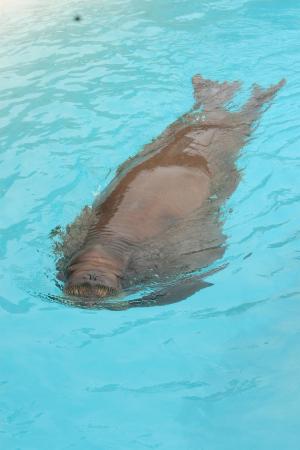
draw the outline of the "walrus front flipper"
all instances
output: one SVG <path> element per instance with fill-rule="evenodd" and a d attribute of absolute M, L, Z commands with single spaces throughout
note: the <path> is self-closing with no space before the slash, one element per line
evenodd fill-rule
<path fill-rule="evenodd" d="M 200 275 L 198 276 L 194 276 L 185 278 L 171 284 L 168 284 L 157 290 L 145 295 L 138 299 L 128 302 L 128 308 L 133 307 L 138 307 L 161 306 L 176 303 L 187 298 L 191 296 L 202 289 L 212 286 L 212 283 L 204 281 Z"/>
<path fill-rule="evenodd" d="M 201 75 L 197 74 L 198 75 L 193 76 L 192 81 L 194 89 L 194 94 L 195 102 L 194 109 L 204 108 L 204 111 L 210 111 L 219 108 L 224 107 L 224 104 L 228 102 L 234 95 L 241 86 L 241 82 L 235 81 L 230 83 L 226 82 L 221 83 L 210 80 L 204 79 Z"/>

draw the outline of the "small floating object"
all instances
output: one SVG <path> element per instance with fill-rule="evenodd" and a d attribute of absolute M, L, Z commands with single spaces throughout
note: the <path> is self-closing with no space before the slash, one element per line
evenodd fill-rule
<path fill-rule="evenodd" d="M 78 22 L 82 20 L 81 16 L 78 14 L 74 16 L 74 21 L 77 21 Z"/>

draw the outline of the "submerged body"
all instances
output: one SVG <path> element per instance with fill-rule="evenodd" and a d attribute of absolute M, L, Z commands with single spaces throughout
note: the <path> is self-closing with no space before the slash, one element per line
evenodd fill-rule
<path fill-rule="evenodd" d="M 221 84 L 209 81 L 198 75 L 193 78 L 195 102 L 193 109 L 167 128 L 165 132 L 133 158 L 129 160 L 120 167 L 114 179 L 90 209 L 86 209 L 73 228 L 76 244 L 71 247 L 73 251 L 64 252 L 61 278 L 64 282 L 64 290 L 66 294 L 86 299 L 87 303 L 99 298 L 114 295 L 131 286 L 137 286 L 158 278 L 162 280 L 184 273 L 189 273 L 206 266 L 222 256 L 224 249 L 224 238 L 219 212 L 222 205 L 238 185 L 239 174 L 234 164 L 238 153 L 250 135 L 252 124 L 258 117 L 264 104 L 272 98 L 284 82 L 264 90 L 255 85 L 251 98 L 239 112 L 229 112 L 224 105 L 231 98 L 239 87 L 239 82 Z M 181 299 L 202 287 L 203 283 L 198 275 L 172 285 L 160 296 L 163 302 Z M 67 240 L 72 241 L 72 232 Z"/>

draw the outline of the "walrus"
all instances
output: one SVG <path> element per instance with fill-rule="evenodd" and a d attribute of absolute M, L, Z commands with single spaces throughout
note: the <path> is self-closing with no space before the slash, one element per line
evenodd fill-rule
<path fill-rule="evenodd" d="M 62 281 L 64 295 L 72 299 L 73 303 L 83 306 L 93 306 L 107 298 L 119 297 L 125 292 L 130 292 L 155 283 L 159 287 L 155 293 L 144 294 L 141 299 L 133 301 L 130 306 L 168 303 L 177 301 L 208 285 L 201 274 L 201 269 L 208 268 L 224 254 L 226 238 L 222 231 L 222 206 L 237 187 L 240 177 L 235 163 L 240 150 L 248 140 L 254 124 L 262 112 L 285 82 L 284 79 L 266 89 L 254 84 L 250 98 L 238 111 L 229 109 L 227 105 L 241 86 L 239 81 L 221 83 L 205 79 L 199 74 L 192 78 L 195 102 L 192 108 L 173 123 L 157 138 L 120 166 L 111 182 L 90 207 L 86 207 L 66 231 L 57 247 L 62 256 L 58 262 L 58 278 Z"/>

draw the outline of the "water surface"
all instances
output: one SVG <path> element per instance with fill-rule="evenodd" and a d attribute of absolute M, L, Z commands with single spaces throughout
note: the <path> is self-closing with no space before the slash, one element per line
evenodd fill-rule
<path fill-rule="evenodd" d="M 121 449 L 198 450 L 270 450 L 299 448 L 300 351 L 299 222 L 300 185 L 299 181 L 300 5 L 293 0 L 205 0 L 201 1 L 93 0 L 80 1 L 2 0 L 0 7 L 0 213 L 1 240 L 0 329 L 0 447 L 7 450 L 117 450 Z M 253 81 L 266 86 L 286 76 L 288 83 L 265 114 L 238 162 L 243 174 L 242 182 L 228 203 L 225 225 L 228 246 L 222 262 L 228 266 L 208 279 L 213 285 L 182 302 L 162 307 L 138 308 L 126 311 L 85 311 L 50 302 L 46 296 L 60 293 L 54 281 L 55 263 L 48 234 L 53 227 L 70 222 L 84 205 L 92 202 L 95 196 L 110 180 L 119 164 L 149 141 L 192 105 L 191 76 L 198 72 L 207 78 L 244 81 L 244 90 L 238 101 L 245 100 Z M 83 17 L 78 23 L 72 19 L 77 13 Z"/>

